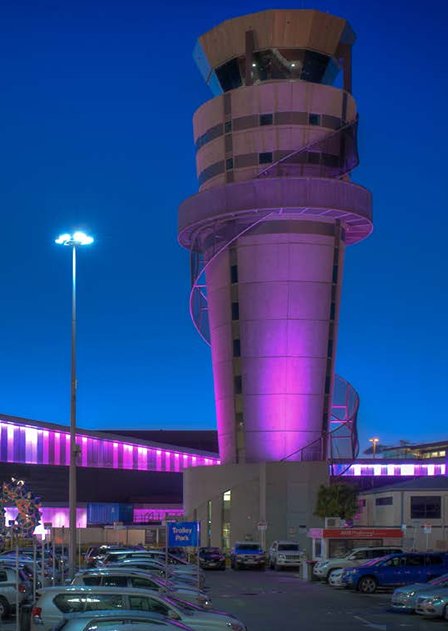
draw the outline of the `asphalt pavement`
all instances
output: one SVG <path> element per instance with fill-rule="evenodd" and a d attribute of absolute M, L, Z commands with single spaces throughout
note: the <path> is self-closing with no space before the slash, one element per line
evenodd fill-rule
<path fill-rule="evenodd" d="M 315 582 L 305 582 L 290 572 L 258 571 L 233 571 L 229 569 L 224 572 L 207 572 L 207 578 L 214 607 L 234 614 L 246 624 L 249 631 L 365 631 L 373 630 L 382 631 L 437 631 L 448 630 L 448 622 L 441 620 L 425 620 L 414 614 L 397 613 L 389 611 L 390 603 L 390 593 L 381 593 L 370 595 L 365 595 L 355 592 L 333 588 L 326 584 Z"/>

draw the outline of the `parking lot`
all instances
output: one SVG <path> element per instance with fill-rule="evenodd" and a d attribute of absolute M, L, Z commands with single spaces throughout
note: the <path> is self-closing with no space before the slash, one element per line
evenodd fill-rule
<path fill-rule="evenodd" d="M 373 629 L 380 631 L 416 630 L 423 631 L 448 629 L 448 623 L 441 620 L 424 620 L 416 615 L 403 614 L 390 612 L 390 593 L 382 593 L 371 595 L 364 595 L 350 591 L 334 589 L 323 583 L 302 581 L 297 575 L 289 572 L 257 571 L 243 571 L 235 572 L 229 569 L 224 572 L 207 572 L 207 581 L 213 601 L 214 608 L 221 609 L 234 614 L 247 624 L 248 631 L 358 631 Z M 15 621 L 12 617 L 0 623 L 0 628 L 6 631 L 15 631 Z"/>
<path fill-rule="evenodd" d="M 317 582 L 304 582 L 290 572 L 272 572 L 245 571 L 235 572 L 228 570 L 224 572 L 207 572 L 207 581 L 210 586 L 214 607 L 232 612 L 245 622 L 249 631 L 359 631 L 373 629 L 380 631 L 390 631 L 411 629 L 421 631 L 448 629 L 448 623 L 441 620 L 422 620 L 420 616 L 389 612 L 390 593 L 366 595 L 344 590 L 338 590 Z"/>

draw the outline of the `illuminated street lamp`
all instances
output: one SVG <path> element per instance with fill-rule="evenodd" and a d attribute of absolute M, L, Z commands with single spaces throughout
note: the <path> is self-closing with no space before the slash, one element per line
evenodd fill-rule
<path fill-rule="evenodd" d="M 369 439 L 370 440 L 368 441 L 372 443 L 373 457 L 374 459 L 376 456 L 376 451 L 377 445 L 379 442 L 379 438 L 375 437 L 373 437 Z"/>
<path fill-rule="evenodd" d="M 72 251 L 72 305 L 71 328 L 71 379 L 70 410 L 70 454 L 69 477 L 69 577 L 73 578 L 75 571 L 76 547 L 76 520 L 77 508 L 76 465 L 77 456 L 76 433 L 76 392 L 77 388 L 76 371 L 76 256 L 76 251 L 78 247 L 92 244 L 94 239 L 82 232 L 78 231 L 71 234 L 62 234 L 55 241 L 57 244 L 71 247 Z"/>

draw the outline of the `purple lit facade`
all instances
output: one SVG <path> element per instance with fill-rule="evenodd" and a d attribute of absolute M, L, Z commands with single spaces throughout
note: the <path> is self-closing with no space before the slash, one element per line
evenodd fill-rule
<path fill-rule="evenodd" d="M 143 442 L 116 440 L 80 431 L 77 436 L 77 442 L 81 450 L 81 454 L 78 459 L 78 467 L 88 467 L 165 472 L 180 472 L 189 467 L 215 465 L 221 463 L 214 454 L 194 453 L 174 447 L 170 449 L 165 446 Z M 29 421 L 25 424 L 0 419 L 0 462 L 32 464 L 69 466 L 69 446 L 70 436 L 67 428 L 43 425 L 39 424 L 34 425 Z"/>
<path fill-rule="evenodd" d="M 440 462 L 411 462 L 413 463 L 399 462 L 376 463 L 368 462 L 356 462 L 350 465 L 344 464 L 335 464 L 331 465 L 330 470 L 332 475 L 358 478 L 363 477 L 429 477 L 445 475 L 447 471 L 446 464 L 439 461 Z"/>
<path fill-rule="evenodd" d="M 347 21 L 318 11 L 302 10 L 272 10 L 228 20 L 199 38 L 195 52 L 196 63 L 215 96 L 199 108 L 193 118 L 199 193 L 182 203 L 179 213 L 179 242 L 191 252 L 192 289 L 189 306 L 195 326 L 211 347 L 220 456 L 224 464 L 287 460 L 320 460 L 340 456 L 338 444 L 348 445 L 345 457 L 356 454 L 356 416 L 359 398 L 349 384 L 340 378 L 351 398 L 350 411 L 342 416 L 335 395 L 334 370 L 341 286 L 345 247 L 365 239 L 372 230 L 370 192 L 351 182 L 349 174 L 357 164 L 357 106 L 351 94 L 351 49 L 356 37 Z M 341 70 L 343 89 L 332 84 Z"/>

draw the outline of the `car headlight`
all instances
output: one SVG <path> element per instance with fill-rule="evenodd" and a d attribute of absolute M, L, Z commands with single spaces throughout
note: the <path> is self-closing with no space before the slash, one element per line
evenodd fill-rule
<path fill-rule="evenodd" d="M 285 560 L 286 558 L 285 554 L 278 554 L 278 557 L 276 557 L 280 560 Z"/>
<path fill-rule="evenodd" d="M 440 597 L 434 597 L 429 599 L 423 604 L 425 604 L 436 605 L 441 604 L 442 600 Z"/>

